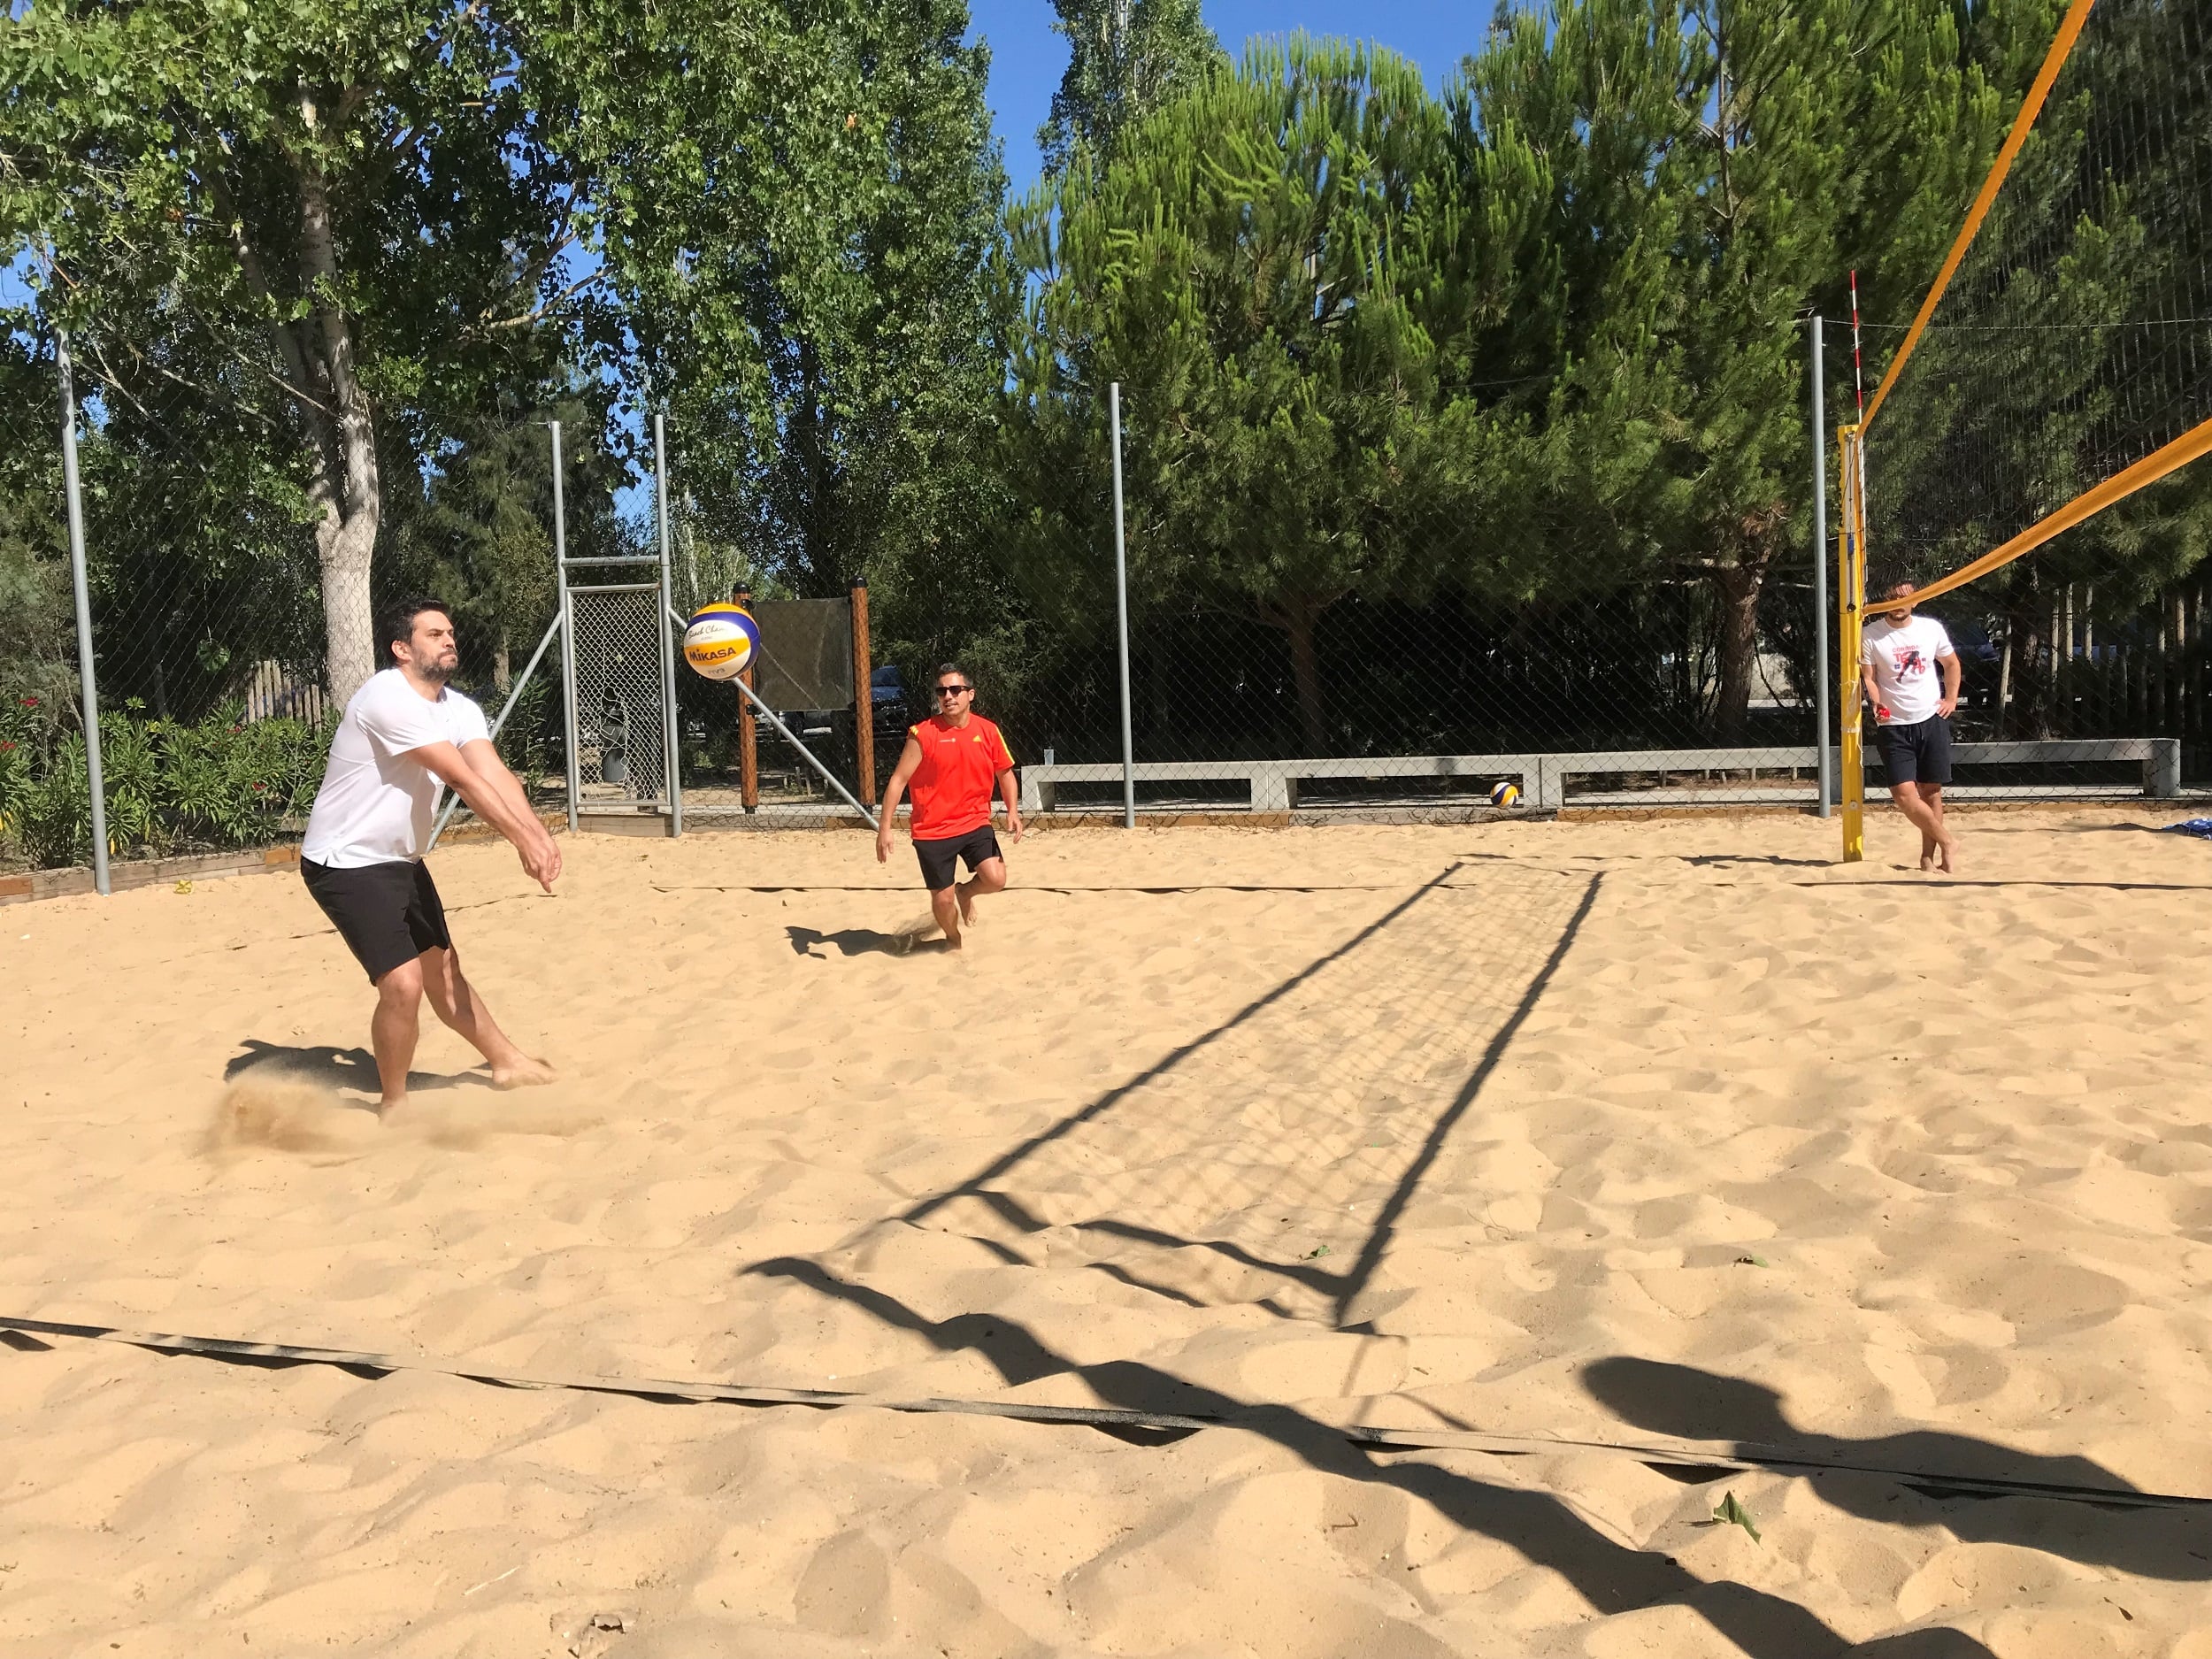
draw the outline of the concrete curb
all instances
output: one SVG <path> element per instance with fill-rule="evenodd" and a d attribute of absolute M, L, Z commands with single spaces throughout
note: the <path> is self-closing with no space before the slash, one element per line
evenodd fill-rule
<path fill-rule="evenodd" d="M 187 880 L 197 881 L 296 871 L 300 858 L 297 843 L 288 843 L 217 853 L 113 862 L 111 865 L 111 892 L 115 893 Z M 85 866 L 0 874 L 0 907 L 96 892 L 92 871 Z M 495 831 L 472 821 L 450 827 L 441 843 L 497 838 Z M 549 830 L 558 834 L 565 830 L 565 813 L 541 815 Z"/>

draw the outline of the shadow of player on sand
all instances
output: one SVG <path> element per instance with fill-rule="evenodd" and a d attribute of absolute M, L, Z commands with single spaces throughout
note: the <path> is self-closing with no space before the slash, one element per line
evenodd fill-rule
<path fill-rule="evenodd" d="M 241 1052 L 227 1061 L 223 1074 L 227 1083 L 264 1068 L 291 1079 L 377 1096 L 381 1089 L 373 1056 L 364 1048 L 341 1048 L 332 1045 L 291 1045 L 246 1038 L 240 1041 Z M 470 1087 L 493 1087 L 488 1071 L 473 1070 L 455 1074 L 409 1073 L 410 1093 Z"/>
<path fill-rule="evenodd" d="M 1681 1605 L 1697 1612 L 1723 1642 L 1755 1659 L 1995 1659 L 1987 1647 L 1954 1629 L 1927 1628 L 1855 1646 L 1810 1610 L 1782 1595 L 1726 1578 L 1703 1579 L 1661 1551 L 1621 1542 L 1592 1525 L 1560 1496 L 1425 1462 L 1379 1455 L 1292 1406 L 1240 1401 L 1139 1361 L 1086 1364 L 1050 1348 L 1023 1325 L 995 1314 L 964 1314 L 934 1321 L 887 1293 L 842 1278 L 813 1261 L 781 1257 L 747 1268 L 746 1274 L 797 1284 L 918 1337 L 940 1352 L 974 1352 L 1012 1387 L 1060 1373 L 1081 1377 L 1098 1402 L 1108 1406 L 1233 1417 L 1240 1430 L 1273 1442 L 1319 1473 L 1398 1492 L 1431 1508 L 1459 1527 L 1498 1540 L 1532 1563 L 1557 1572 L 1601 1615 L 1619 1615 L 1661 1605 Z"/>
<path fill-rule="evenodd" d="M 1645 1431 L 1677 1438 L 1732 1443 L 1737 1455 L 1758 1461 L 1776 1455 L 1854 1467 L 1827 1472 L 1794 1468 L 1824 1501 L 1851 1515 L 1886 1524 L 1913 1524 L 1909 1494 L 1940 1503 L 1940 1523 L 1962 1541 L 2008 1544 L 2144 1577 L 2178 1581 L 2212 1579 L 2212 1499 L 2185 1507 L 2128 1506 L 2124 1494 L 2140 1490 L 2091 1459 L 2077 1455 L 2043 1455 L 1965 1435 L 1928 1429 L 1863 1439 L 1828 1436 L 1796 1426 L 1785 1415 L 1779 1393 L 1755 1382 L 1672 1363 L 1617 1356 L 1586 1365 L 1581 1377 L 1591 1394 L 1624 1420 Z M 1945 1484 L 1945 1478 L 1985 1479 L 2048 1484 L 2052 1498 L 1991 1495 Z M 1877 1469 L 1915 1471 L 1909 1483 L 1859 1471 Z M 2115 1502 L 2085 1500 L 2082 1488 L 2111 1493 Z"/>
<path fill-rule="evenodd" d="M 802 926 L 787 926 L 786 931 L 794 953 L 818 960 L 826 959 L 816 946 L 833 945 L 847 958 L 872 954 L 905 956 L 920 947 L 920 932 L 886 933 L 866 928 L 849 928 L 829 933 Z"/>

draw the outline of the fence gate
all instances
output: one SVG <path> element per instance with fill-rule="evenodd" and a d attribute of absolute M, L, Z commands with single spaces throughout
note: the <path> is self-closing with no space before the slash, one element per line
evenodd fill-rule
<path fill-rule="evenodd" d="M 572 829 L 583 815 L 655 815 L 665 820 L 663 833 L 680 833 L 679 785 L 675 764 L 674 650 L 665 536 L 653 550 L 571 557 L 566 554 L 558 429 L 554 432 L 556 550 L 563 626 L 568 812 Z"/>

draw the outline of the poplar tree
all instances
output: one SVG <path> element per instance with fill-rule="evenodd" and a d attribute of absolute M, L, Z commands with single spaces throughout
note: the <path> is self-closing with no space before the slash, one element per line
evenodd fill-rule
<path fill-rule="evenodd" d="M 797 536 L 809 568 L 843 570 L 851 526 L 914 485 L 942 366 L 983 337 L 970 290 L 990 240 L 996 171 L 981 112 L 982 57 L 964 48 L 959 0 L 764 4 L 732 11 L 691 0 L 33 0 L 0 25 L 7 87 L 0 104 L 0 242 L 42 271 L 37 321 L 71 329 L 88 383 L 159 422 L 165 403 L 271 508 L 257 521 L 277 536 L 288 498 L 315 543 L 330 687 L 342 699 L 377 665 L 369 608 L 391 465 L 419 467 L 483 415 L 608 368 L 737 416 L 754 521 L 771 538 Z M 866 490 L 841 488 L 857 468 L 873 472 Z"/>
<path fill-rule="evenodd" d="M 1101 162 L 1111 154 L 1118 134 L 1227 62 L 1217 38 L 1203 21 L 1200 0 L 1055 0 L 1055 30 L 1069 42 L 1071 60 L 1037 139 L 1048 173 L 1064 172 L 1079 154 Z"/>

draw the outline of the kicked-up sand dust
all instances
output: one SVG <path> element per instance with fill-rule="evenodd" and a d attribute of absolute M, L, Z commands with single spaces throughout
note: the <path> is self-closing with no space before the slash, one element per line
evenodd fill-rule
<path fill-rule="evenodd" d="M 0 1337 L 0 1655 L 290 1654 L 722 1655 L 1692 1655 L 2212 1659 L 2212 1507 L 2124 1509 L 1946 1486 L 1972 1477 L 2212 1498 L 2211 848 L 2108 810 L 1964 813 L 1966 878 L 1923 879 L 1898 819 L 1875 815 L 1868 864 L 1834 865 L 1835 826 L 1798 818 L 1281 830 L 1059 830 L 1030 837 L 960 957 L 912 936 L 920 893 L 903 849 L 887 872 L 863 833 L 572 839 L 558 896 L 539 896 L 504 849 L 471 845 L 434 857 L 467 971 L 517 1039 L 561 1070 L 552 1087 L 500 1094 L 465 1048 L 427 1018 L 409 1113 L 379 1123 L 362 977 L 295 880 L 261 878 L 11 908 L 1 930 L 0 1315 L 416 1356 L 479 1371 L 710 1380 L 873 1394 L 1240 1414 L 1240 1427 L 1148 1434 L 969 1417 L 670 1402 L 333 1366 L 225 1362 L 49 1335 Z M 1784 1452 L 1847 1472 L 1663 1468 L 1604 1449 L 1388 1451 L 1347 1443 L 1337 1424 Z"/>
<path fill-rule="evenodd" d="M 472 1148 L 498 1134 L 572 1134 L 599 1120 L 574 1102 L 548 1104 L 532 1094 L 503 1094 L 494 1099 L 411 1095 L 407 1102 L 380 1117 L 372 1088 L 365 1099 L 349 1099 L 328 1085 L 271 1066 L 247 1070 L 222 1090 L 205 1140 L 206 1152 L 218 1158 L 255 1148 L 338 1158 L 364 1156 L 412 1140 L 452 1148 Z"/>

